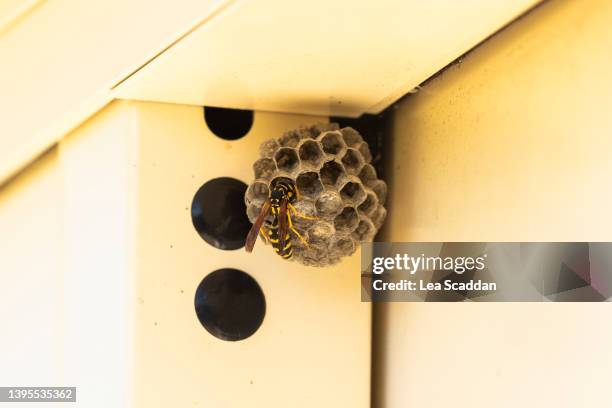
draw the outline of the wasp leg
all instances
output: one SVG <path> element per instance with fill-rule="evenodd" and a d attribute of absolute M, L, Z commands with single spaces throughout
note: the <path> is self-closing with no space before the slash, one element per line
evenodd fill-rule
<path fill-rule="evenodd" d="M 318 218 L 316 217 L 307 216 L 297 211 L 297 210 L 292 204 L 288 204 L 289 209 L 297 216 L 304 219 L 311 220 L 315 220 Z"/>
<path fill-rule="evenodd" d="M 301 241 L 306 247 L 306 248 L 310 248 L 309 244 L 294 227 L 293 224 L 291 217 L 288 213 L 287 215 L 288 219 L 289 228 Z"/>
<path fill-rule="evenodd" d="M 302 242 L 305 246 L 306 248 L 310 249 L 310 247 L 307 241 L 303 238 L 299 232 L 292 227 L 290 227 L 290 229 Z"/>
<path fill-rule="evenodd" d="M 265 230 L 262 225 L 262 227 L 260 227 L 260 234 L 264 239 L 266 243 L 267 244 L 271 243 L 269 241 L 268 235 L 267 235 Z"/>

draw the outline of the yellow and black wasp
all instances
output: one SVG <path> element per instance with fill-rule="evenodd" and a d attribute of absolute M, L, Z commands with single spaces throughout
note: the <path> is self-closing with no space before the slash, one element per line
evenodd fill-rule
<path fill-rule="evenodd" d="M 308 248 L 308 243 L 293 226 L 292 218 L 292 214 L 306 219 L 315 219 L 314 217 L 310 217 L 300 214 L 294 206 L 295 202 L 300 199 L 299 192 L 292 180 L 287 178 L 280 178 L 273 180 L 272 187 L 269 196 L 264 203 L 257 218 L 249 232 L 246 239 L 245 248 L 247 252 L 251 252 L 259 234 L 263 237 L 265 241 L 271 243 L 277 254 L 286 259 L 292 258 L 293 250 L 290 232 L 293 232 Z M 269 214 L 273 217 L 270 222 L 264 223 Z"/>

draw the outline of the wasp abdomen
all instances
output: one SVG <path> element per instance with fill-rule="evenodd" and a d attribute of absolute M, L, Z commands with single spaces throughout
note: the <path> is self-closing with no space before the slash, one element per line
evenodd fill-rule
<path fill-rule="evenodd" d="M 286 259 L 290 259 L 293 253 L 293 248 L 291 242 L 291 237 L 288 231 L 285 236 L 285 244 L 284 248 L 280 248 L 279 229 L 277 218 L 275 218 L 273 223 L 269 226 L 268 235 L 270 242 L 274 249 L 277 254 Z"/>

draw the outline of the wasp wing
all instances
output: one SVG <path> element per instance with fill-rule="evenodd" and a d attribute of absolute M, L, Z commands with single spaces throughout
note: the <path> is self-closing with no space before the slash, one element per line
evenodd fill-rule
<path fill-rule="evenodd" d="M 279 236 L 279 254 L 283 254 L 285 249 L 286 241 L 286 237 L 289 231 L 288 224 L 288 213 L 287 209 L 288 205 L 288 198 L 284 197 L 281 201 L 279 213 L 279 228 L 278 232 Z"/>
<path fill-rule="evenodd" d="M 256 220 L 253 224 L 246 238 L 245 246 L 246 252 L 252 252 L 254 246 L 256 241 L 259 234 L 260 229 L 265 219 L 268 214 L 270 207 L 270 201 L 268 198 L 264 203 Z"/>

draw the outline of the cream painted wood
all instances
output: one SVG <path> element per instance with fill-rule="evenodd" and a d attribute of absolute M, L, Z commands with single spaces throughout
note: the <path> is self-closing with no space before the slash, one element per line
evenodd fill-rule
<path fill-rule="evenodd" d="M 133 218 L 128 217 L 133 189 L 135 169 L 131 168 L 128 156 L 135 151 L 129 148 L 133 127 L 127 104 L 116 104 L 98 115 L 19 175 L 0 191 L 0 269 L 3 279 L 0 300 L 0 311 L 3 324 L 0 346 L 4 351 L 0 357 L 0 380 L 3 384 L 17 386 L 78 386 L 76 407 L 127 407 L 131 397 L 134 322 L 132 309 L 133 279 L 129 264 L 133 252 Z"/>
<path fill-rule="evenodd" d="M 0 338 L 0 346 L 14 353 L 0 357 L 2 384 L 55 384 L 79 386 L 77 407 L 249 406 L 261 407 L 290 405 L 294 407 L 335 406 L 368 407 L 370 399 L 371 307 L 359 301 L 359 254 L 330 269 L 309 268 L 281 260 L 270 248 L 259 243 L 251 255 L 241 250 L 221 251 L 204 242 L 193 227 L 189 209 L 196 190 L 209 179 L 227 176 L 249 182 L 260 141 L 302 124 L 328 120 L 324 117 L 263 113 L 257 113 L 250 134 L 237 141 L 220 140 L 207 129 L 201 107 L 135 102 L 114 102 L 65 138 L 54 151 L 0 191 L 0 230 L 4 249 L 0 264 L 6 277 L 0 309 L 8 332 Z M 225 266 L 245 270 L 257 280 L 266 295 L 267 311 L 263 324 L 255 334 L 244 341 L 226 342 L 213 337 L 198 323 L 194 308 L 195 288 L 208 273 Z"/>
<path fill-rule="evenodd" d="M 612 18 L 612 3 L 605 0 L 550 1 L 476 50 L 461 63 L 445 71 L 416 94 L 403 101 L 394 115 L 391 155 L 389 159 L 389 217 L 382 239 L 393 241 L 612 241 L 612 159 L 612 119 L 609 112 L 612 101 L 612 33 L 609 22 Z M 392 303 L 376 305 L 375 399 L 377 408 L 470 406 L 475 407 L 572 407 L 603 406 L 610 405 L 609 380 L 612 363 L 612 310 L 610 304 L 409 304 Z"/>
<path fill-rule="evenodd" d="M 536 3 L 536 0 L 464 0 L 460 2 L 449 0 L 422 1 L 418 0 L 338 1 L 281 2 L 274 0 L 243 1 L 225 10 L 218 20 L 202 26 L 118 86 L 114 91 L 121 98 L 257 109 L 271 111 L 332 115 L 358 116 L 363 113 L 377 113 L 411 90 L 437 71 Z"/>
<path fill-rule="evenodd" d="M 9 184 L 0 189 L 0 274 L 2 281 L 0 288 L 0 320 L 2 324 L 0 339 L 0 382 L 6 386 L 30 384 L 53 384 L 62 382 L 64 342 L 62 334 L 63 320 L 62 226 L 63 222 L 62 199 L 62 174 L 58 158 L 58 152 L 55 148 L 43 156 Z"/>
<path fill-rule="evenodd" d="M 188 208 L 197 189 L 206 181 L 221 176 L 233 177 L 248 183 L 252 177 L 251 163 L 257 156 L 260 142 L 289 128 L 326 119 L 322 117 L 257 113 L 252 130 L 244 138 L 231 142 L 212 135 L 202 120 L 202 108 L 160 104 L 136 104 L 139 142 L 138 167 L 141 171 L 138 179 L 135 281 L 135 392 L 136 406 L 197 406 L 234 407 L 247 405 L 261 407 L 290 405 L 294 407 L 335 406 L 369 407 L 370 331 L 370 305 L 359 302 L 359 253 L 331 268 L 317 269 L 286 262 L 260 243 L 250 255 L 243 250 L 221 251 L 205 243 L 193 228 Z M 263 324 L 251 338 L 235 343 L 222 341 L 208 334 L 196 319 L 193 304 L 193 294 L 198 284 L 209 272 L 224 267 L 233 267 L 249 273 L 257 280 L 266 295 L 267 311 Z"/>
<path fill-rule="evenodd" d="M 358 115 L 363 112 L 377 112 L 534 4 L 537 0 L 392 1 L 377 2 L 323 1 L 293 3 L 270 0 L 178 0 L 165 2 L 105 0 L 0 0 L 0 183 L 18 170 L 116 97 L 201 105 L 205 104 L 299 113 Z"/>
<path fill-rule="evenodd" d="M 0 36 L 3 31 L 9 29 L 11 25 L 16 22 L 34 7 L 43 0 L 0 0 Z"/>
<path fill-rule="evenodd" d="M 134 131 L 137 127 L 132 106 L 128 104 L 113 104 L 67 136 L 59 145 L 61 165 L 63 172 L 63 248 L 62 277 L 64 285 L 64 323 L 63 338 L 65 374 L 62 384 L 78 387 L 77 398 L 81 407 L 115 407 L 130 406 L 133 393 L 133 369 L 135 312 L 133 299 L 134 287 L 134 253 L 136 248 L 134 195 L 138 188 L 137 181 L 138 169 L 133 166 L 138 155 Z"/>
<path fill-rule="evenodd" d="M 190 0 L 160 1 L 130 0 L 65 0 L 23 1 L 19 4 L 12 0 L 1 0 L 9 3 L 0 5 L 0 25 L 6 17 L 5 31 L 0 27 L 0 132 L 0 183 L 112 100 L 111 88 L 145 63 L 231 2 L 220 0 Z"/>

